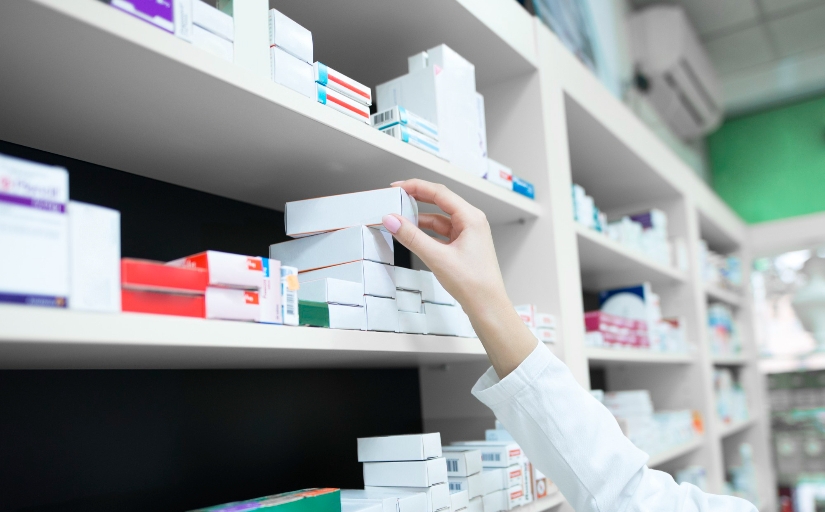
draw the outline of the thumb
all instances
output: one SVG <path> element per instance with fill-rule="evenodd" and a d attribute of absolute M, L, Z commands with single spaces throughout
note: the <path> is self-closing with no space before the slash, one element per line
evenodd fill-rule
<path fill-rule="evenodd" d="M 394 214 L 386 215 L 382 218 L 383 226 L 394 235 L 398 242 L 417 255 L 423 262 L 429 266 L 429 262 L 435 260 L 439 251 L 443 249 L 442 245 L 425 233 L 414 224 L 405 218 Z"/>

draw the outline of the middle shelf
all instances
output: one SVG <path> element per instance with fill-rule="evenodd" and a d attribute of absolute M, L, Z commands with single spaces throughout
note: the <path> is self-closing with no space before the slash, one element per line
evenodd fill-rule
<path fill-rule="evenodd" d="M 704 443 L 704 436 L 698 436 L 689 442 L 669 449 L 651 456 L 648 461 L 648 467 L 654 468 L 687 454 L 702 447 Z"/>

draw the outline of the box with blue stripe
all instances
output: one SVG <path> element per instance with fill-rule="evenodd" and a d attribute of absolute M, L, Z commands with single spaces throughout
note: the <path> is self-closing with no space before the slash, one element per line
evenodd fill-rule
<path fill-rule="evenodd" d="M 380 131 L 420 149 L 427 151 L 437 156 L 441 157 L 439 145 L 438 141 L 417 132 L 399 124 L 380 130 Z"/>
<path fill-rule="evenodd" d="M 432 123 L 401 106 L 394 106 L 394 107 L 372 115 L 371 119 L 373 127 L 379 130 L 383 130 L 391 126 L 400 124 L 405 127 L 435 140 L 439 140 L 438 128 L 436 124 Z"/>

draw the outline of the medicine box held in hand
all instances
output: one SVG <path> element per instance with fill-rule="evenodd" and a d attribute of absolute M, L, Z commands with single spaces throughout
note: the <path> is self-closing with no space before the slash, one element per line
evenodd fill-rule
<path fill-rule="evenodd" d="M 297 92 L 310 99 L 314 99 L 316 94 L 315 85 L 312 76 L 312 69 L 311 65 L 284 51 L 282 48 L 276 46 L 270 48 L 270 66 L 271 80 L 274 82 L 289 88 Z"/>
<path fill-rule="evenodd" d="M 381 132 L 418 148 L 424 150 L 437 156 L 441 156 L 440 147 L 438 141 L 401 125 L 394 125 L 380 130 Z"/>
<path fill-rule="evenodd" d="M 283 14 L 275 9 L 269 10 L 269 42 L 270 46 L 276 46 L 282 48 L 283 50 L 311 66 L 313 62 L 313 42 L 311 32 Z"/>
<path fill-rule="evenodd" d="M 394 266 L 364 260 L 328 267 L 312 271 L 299 273 L 300 283 L 329 278 L 338 279 L 359 283 L 363 286 L 363 294 L 394 299 L 396 292 L 394 277 Z"/>
<path fill-rule="evenodd" d="M 390 487 L 365 486 L 365 490 L 372 492 L 379 490 L 384 490 L 388 492 L 406 493 L 413 492 L 417 492 L 425 494 L 427 501 L 427 512 L 436 512 L 444 509 L 448 509 L 450 505 L 450 497 L 448 485 L 445 483 L 423 488 L 419 487 L 398 487 L 394 486 Z"/>
<path fill-rule="evenodd" d="M 482 464 L 483 467 L 508 467 L 519 463 L 522 455 L 522 452 L 518 444 L 507 442 L 477 441 L 466 441 L 453 443 L 456 446 L 465 446 L 481 450 Z"/>
<path fill-rule="evenodd" d="M 366 486 L 424 487 L 428 487 L 434 485 L 447 482 L 446 460 L 442 457 L 421 461 L 370 462 L 363 463 L 363 478 Z"/>
<path fill-rule="evenodd" d="M 439 433 L 420 434 L 358 438 L 357 443 L 358 462 L 409 461 L 431 459 L 442 456 L 441 438 Z"/>
<path fill-rule="evenodd" d="M 355 282 L 329 278 L 314 281 L 310 281 L 302 283 L 299 293 L 299 299 L 309 301 L 354 306 L 364 306 L 364 302 L 363 285 Z"/>
<path fill-rule="evenodd" d="M 334 91 L 344 95 L 364 105 L 368 106 L 372 106 L 372 94 L 370 88 L 338 72 L 319 62 L 313 63 L 314 81 Z"/>
<path fill-rule="evenodd" d="M 263 279 L 263 265 L 261 258 L 214 251 L 207 251 L 169 262 L 169 266 L 197 268 L 205 269 L 209 275 L 209 286 L 256 290 L 261 287 Z"/>
<path fill-rule="evenodd" d="M 69 227 L 70 296 L 68 305 L 70 309 L 101 312 L 119 312 L 121 295 L 120 260 L 120 211 L 75 201 L 70 201 L 68 205 Z"/>
<path fill-rule="evenodd" d="M 372 115 L 371 118 L 372 126 L 379 130 L 383 130 L 391 126 L 400 125 L 425 135 L 434 140 L 438 141 L 438 129 L 436 125 L 400 106 L 396 106 Z"/>
<path fill-rule="evenodd" d="M 370 120 L 369 108 L 359 102 L 320 84 L 316 83 L 316 97 L 318 102 L 331 108 L 363 122 L 369 124 Z"/>
<path fill-rule="evenodd" d="M 478 473 L 482 470 L 481 455 L 480 450 L 463 447 L 455 446 L 443 446 L 442 451 L 447 462 L 448 476 L 463 477 Z"/>
<path fill-rule="evenodd" d="M 426 495 L 422 492 L 412 493 L 382 490 L 365 490 L 361 489 L 353 490 L 347 490 L 341 489 L 341 499 L 342 505 L 348 502 L 356 503 L 360 502 L 375 503 L 380 503 L 382 507 L 382 512 L 426 512 L 427 508 L 427 500 Z"/>
<path fill-rule="evenodd" d="M 396 214 L 404 217 L 417 226 L 418 222 L 418 209 L 416 201 L 400 187 L 389 188 L 289 202 L 286 203 L 284 212 L 287 236 L 295 238 L 362 225 L 382 228 L 382 217 L 389 214 Z"/>
<path fill-rule="evenodd" d="M 394 252 L 392 235 L 386 231 L 365 226 L 355 226 L 339 230 L 296 239 L 271 245 L 269 253 L 271 258 L 280 260 L 284 264 L 298 268 L 299 272 L 304 272 L 361 260 L 365 260 L 394 265 Z"/>

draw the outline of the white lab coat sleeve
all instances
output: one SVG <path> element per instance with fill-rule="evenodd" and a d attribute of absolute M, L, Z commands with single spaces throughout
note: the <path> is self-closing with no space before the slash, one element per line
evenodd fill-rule
<path fill-rule="evenodd" d="M 532 463 L 552 480 L 577 512 L 634 512 L 638 511 L 721 512 L 756 512 L 755 507 L 745 500 L 733 497 L 710 495 L 689 484 L 677 485 L 670 475 L 646 467 L 648 455 L 634 446 L 622 433 L 617 423 L 608 410 L 577 383 L 565 365 L 546 348 L 542 342 L 511 374 L 499 381 L 492 367 L 477 382 L 472 392 L 480 401 L 492 409 L 496 416 L 519 444 Z"/>

